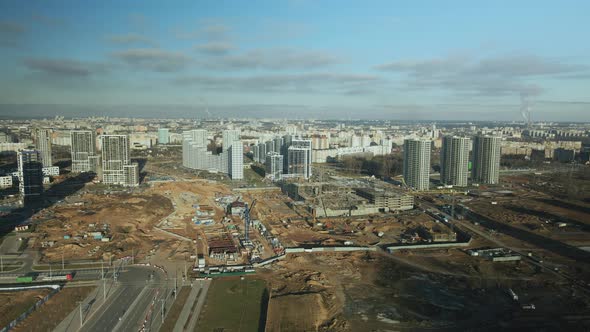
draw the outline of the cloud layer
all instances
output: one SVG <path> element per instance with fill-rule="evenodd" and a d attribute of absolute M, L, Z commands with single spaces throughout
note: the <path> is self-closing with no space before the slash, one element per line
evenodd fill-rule
<path fill-rule="evenodd" d="M 57 77 L 87 77 L 94 73 L 103 72 L 106 70 L 106 66 L 102 64 L 85 62 L 69 59 L 32 58 L 27 58 L 23 60 L 24 65 L 29 69 L 33 71 L 42 73 Z"/>
<path fill-rule="evenodd" d="M 158 72 L 175 72 L 186 68 L 191 61 L 191 59 L 185 55 L 179 52 L 174 52 L 156 48 L 135 48 L 116 52 L 112 54 L 115 58 L 132 67 Z"/>
<path fill-rule="evenodd" d="M 25 27 L 22 25 L 17 23 L 5 21 L 0 21 L 0 47 L 17 47 L 21 39 L 24 35 L 26 31 Z"/>
<path fill-rule="evenodd" d="M 206 67 L 222 70 L 243 70 L 247 69 L 268 70 L 285 70 L 289 69 L 308 70 L 321 68 L 337 64 L 341 62 L 339 58 L 329 53 L 310 50 L 300 50 L 289 48 L 274 48 L 270 49 L 257 49 L 238 54 L 233 54 L 216 57 L 215 59 L 204 59 L 202 64 Z"/>
<path fill-rule="evenodd" d="M 206 90 L 234 92 L 298 92 L 315 93 L 319 92 L 347 94 L 351 91 L 372 88 L 384 82 L 379 77 L 372 75 L 344 74 L 322 73 L 311 73 L 307 74 L 263 75 L 240 77 L 233 76 L 229 77 L 207 76 L 186 76 L 176 78 L 173 83 L 183 86 L 191 85 Z"/>
<path fill-rule="evenodd" d="M 532 55 L 517 55 L 483 59 L 464 56 L 454 56 L 423 60 L 412 60 L 396 61 L 376 66 L 375 69 L 385 73 L 395 73 L 403 75 L 402 82 L 404 87 L 411 90 L 428 89 L 448 90 L 458 94 L 485 96 L 501 96 L 517 94 L 537 95 L 543 92 L 543 88 L 534 81 L 549 78 L 565 78 L 561 75 L 588 71 L 588 67 L 584 65 L 567 64 L 557 60 L 544 58 Z"/>
<path fill-rule="evenodd" d="M 132 33 L 124 34 L 107 36 L 107 40 L 112 43 L 122 45 L 142 45 L 155 46 L 157 43 L 151 39 L 145 36 Z"/>

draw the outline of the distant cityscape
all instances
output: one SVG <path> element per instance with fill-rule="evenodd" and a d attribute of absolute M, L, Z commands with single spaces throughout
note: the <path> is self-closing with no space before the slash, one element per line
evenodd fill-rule
<path fill-rule="evenodd" d="M 320 303 L 309 294 L 324 293 L 330 298 L 345 294 L 368 304 L 383 301 L 403 312 L 399 298 L 380 296 L 401 281 L 434 287 L 420 301 L 436 301 L 435 297 L 461 296 L 476 304 L 494 300 L 494 313 L 511 313 L 510 324 L 527 327 L 556 309 L 570 327 L 584 321 L 590 274 L 587 226 L 590 159 L 590 125 L 581 123 L 422 122 L 319 120 L 227 119 L 57 118 L 47 119 L 0 120 L 0 282 L 30 292 L 55 282 L 54 301 L 63 301 L 59 315 L 47 320 L 51 330 L 68 331 L 80 327 L 83 331 L 158 329 L 164 331 L 242 325 L 241 314 L 232 314 L 230 321 L 216 316 L 229 313 L 228 302 L 239 312 L 248 312 L 258 330 L 280 331 L 284 313 L 303 310 L 298 303 L 314 309 L 328 307 L 342 315 L 335 303 Z M 387 328 L 395 317 L 410 329 L 442 320 L 437 316 L 415 323 L 424 313 L 383 314 L 373 311 L 371 324 Z M 330 316 L 318 316 L 309 324 L 294 316 L 287 319 L 296 330 L 313 330 L 319 324 L 330 324 Z M 47 303 L 8 323 L 23 324 L 42 319 Z M 568 304 L 559 310 L 545 305 L 544 300 L 558 297 Z M 253 300 L 257 308 L 282 306 L 280 311 L 243 309 L 246 302 Z M 355 287 L 366 282 L 379 292 L 358 292 Z M 478 326 L 477 318 L 466 318 L 452 324 Z M 460 305 L 461 312 L 481 313 L 477 306 Z M 437 310 L 460 315 L 442 302 Z M 82 292 L 77 303 L 68 290 Z M 421 293 L 413 288 L 410 297 Z M 15 301 L 14 295 L 1 295 Z"/>
<path fill-rule="evenodd" d="M 5 171 L 0 183 L 4 189 L 18 183 L 22 198 L 39 196 L 43 183 L 47 184 L 52 176 L 59 175 L 59 167 L 53 165 L 52 146 L 66 147 L 71 157 L 70 170 L 74 173 L 91 172 L 97 175 L 97 180 L 105 184 L 133 187 L 139 185 L 140 166 L 130 158 L 134 151 L 147 151 L 148 156 L 155 147 L 182 147 L 182 167 L 224 174 L 235 180 L 243 180 L 244 167 L 250 168 L 249 162 L 263 165 L 269 179 L 275 181 L 297 178 L 308 180 L 312 175 L 312 163 L 322 164 L 351 156 L 384 156 L 403 150 L 403 179 L 406 185 L 416 190 L 428 190 L 431 186 L 430 179 L 432 164 L 430 159 L 433 151 L 440 151 L 440 185 L 464 187 L 469 183 L 482 184 L 498 184 L 501 156 L 519 156 L 528 160 L 533 154 L 542 153 L 546 159 L 565 163 L 570 162 L 587 163 L 590 153 L 590 146 L 584 143 L 590 133 L 589 128 L 582 124 L 563 124 L 539 123 L 530 128 L 522 125 L 480 126 L 468 123 L 444 123 L 440 125 L 428 123 L 411 125 L 375 124 L 371 122 L 285 121 L 280 125 L 273 121 L 254 120 L 250 122 L 226 120 L 168 120 L 108 118 L 67 119 L 58 117 L 48 120 L 3 120 L 0 124 L 0 154 L 18 153 L 17 169 Z M 244 152 L 248 157 L 246 163 L 243 158 Z"/>

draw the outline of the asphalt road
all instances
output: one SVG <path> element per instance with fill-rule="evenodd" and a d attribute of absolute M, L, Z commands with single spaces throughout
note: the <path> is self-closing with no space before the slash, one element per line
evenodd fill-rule
<path fill-rule="evenodd" d="M 109 301 L 84 324 L 82 331 L 100 332 L 121 331 L 129 331 L 138 330 L 141 326 L 145 318 L 145 314 L 152 302 L 155 293 L 159 289 L 164 287 L 163 275 L 156 269 L 151 268 L 130 266 L 126 271 L 121 273 L 118 279 L 120 287 L 117 293 L 113 295 Z M 149 276 L 153 271 L 153 278 L 150 280 Z"/>

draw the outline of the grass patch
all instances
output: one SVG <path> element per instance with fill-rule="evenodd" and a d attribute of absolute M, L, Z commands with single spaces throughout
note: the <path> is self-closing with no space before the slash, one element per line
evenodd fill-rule
<path fill-rule="evenodd" d="M 81 301 L 87 297 L 96 287 L 75 287 L 63 289 L 52 297 L 37 310 L 32 313 L 29 317 L 15 327 L 12 331 L 48 331 L 52 330 L 71 312 L 78 307 L 78 301 Z"/>
<path fill-rule="evenodd" d="M 256 331 L 264 331 L 266 319 L 266 312 L 268 300 L 268 294 L 265 282 L 263 280 L 247 278 L 243 280 L 237 278 L 233 279 L 214 279 L 207 295 L 207 299 L 197 325 L 196 330 L 201 331 L 221 331 L 228 332 L 239 331 L 243 332 Z"/>
<path fill-rule="evenodd" d="M 181 288 L 176 299 L 173 304 L 165 318 L 165 320 L 160 329 L 163 332 L 168 331 L 172 331 L 189 296 L 191 291 L 191 287 L 186 286 Z"/>
<path fill-rule="evenodd" d="M 265 184 L 263 181 L 264 177 L 259 174 L 249 167 L 248 169 L 243 169 L 244 179 L 250 186 L 265 186 Z"/>
<path fill-rule="evenodd" d="M 4 292 L 0 293 L 0 328 L 4 327 L 34 305 L 41 298 L 48 294 L 51 291 L 48 289 L 40 289 L 36 290 L 32 290 L 9 292 Z"/>

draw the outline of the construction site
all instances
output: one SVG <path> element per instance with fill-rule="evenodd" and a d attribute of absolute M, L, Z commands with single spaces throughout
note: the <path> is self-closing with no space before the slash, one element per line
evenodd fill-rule
<path fill-rule="evenodd" d="M 29 247 L 39 249 L 41 254 L 41 262 L 47 262 L 86 260 L 102 260 L 109 261 L 113 259 L 135 254 L 144 256 L 150 252 L 157 243 L 167 238 L 153 231 L 154 226 L 165 216 L 171 212 L 173 207 L 165 197 L 157 194 L 142 194 L 136 195 L 115 193 L 108 195 L 99 195 L 91 193 L 83 193 L 77 196 L 69 198 L 37 214 L 33 219 L 35 227 L 29 242 Z"/>
<path fill-rule="evenodd" d="M 212 180 L 175 178 L 151 182 L 133 191 L 109 191 L 93 184 L 35 215 L 28 247 L 39 249 L 41 262 L 109 261 L 127 257 L 149 261 L 185 263 L 185 277 L 190 267 L 194 277 L 219 277 L 254 273 L 265 282 L 268 292 L 267 331 L 343 331 L 429 328 L 456 329 L 477 325 L 499 327 L 515 324 L 524 328 L 533 327 L 548 313 L 557 316 L 554 327 L 590 322 L 587 313 L 590 303 L 587 292 L 590 268 L 584 248 L 588 247 L 588 203 L 536 189 L 540 181 L 532 175 L 506 179 L 498 186 L 453 190 L 441 189 L 424 192 L 413 192 L 373 178 L 332 176 L 320 182 L 289 182 L 278 187 L 234 188 Z M 516 301 L 508 289 L 519 296 Z"/>

